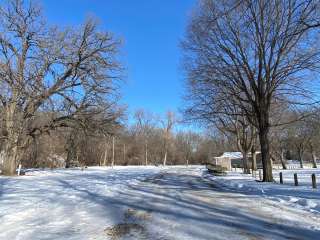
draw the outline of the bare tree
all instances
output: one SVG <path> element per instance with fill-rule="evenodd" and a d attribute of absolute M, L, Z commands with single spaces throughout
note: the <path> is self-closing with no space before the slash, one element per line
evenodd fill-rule
<path fill-rule="evenodd" d="M 257 149 L 258 141 L 257 143 L 258 138 L 257 140 L 257 134 L 255 129 L 255 133 L 252 139 L 251 154 L 252 159 L 252 163 L 251 167 L 252 171 L 256 171 L 257 169 Z"/>
<path fill-rule="evenodd" d="M 248 161 L 248 155 L 251 150 L 253 145 L 256 138 L 256 131 L 254 127 L 248 121 L 244 113 L 242 116 L 237 114 L 227 116 L 219 119 L 220 125 L 217 126 L 221 131 L 230 136 L 231 133 L 231 138 L 235 138 L 238 150 L 242 153 L 243 158 L 243 169 L 245 174 L 250 174 L 250 169 Z M 235 110 L 236 108 L 229 106 Z"/>
<path fill-rule="evenodd" d="M 290 125 L 289 130 L 289 134 L 288 138 L 289 142 L 288 142 L 291 146 L 294 152 L 298 153 L 297 154 L 298 159 L 300 163 L 300 167 L 303 168 L 304 166 L 304 156 L 306 152 L 308 147 L 308 143 L 310 142 L 311 136 L 310 132 L 309 131 L 308 123 L 304 120 L 303 120 Z"/>
<path fill-rule="evenodd" d="M 276 128 L 272 130 L 270 135 L 271 135 L 272 140 L 271 141 L 271 155 L 274 155 L 274 159 L 279 159 L 282 165 L 283 170 L 284 169 L 288 169 L 287 168 L 285 157 L 285 152 L 288 148 L 287 144 L 288 138 L 288 127 L 284 128 Z"/>
<path fill-rule="evenodd" d="M 166 114 L 166 118 L 163 120 L 161 122 L 163 130 L 164 147 L 164 151 L 163 164 L 165 166 L 167 162 L 168 150 L 169 147 L 171 143 L 172 133 L 173 128 L 177 121 L 177 119 L 174 113 L 170 111 L 169 110 Z"/>
<path fill-rule="evenodd" d="M 320 127 L 319 114 L 319 110 L 318 110 L 311 115 L 306 119 L 305 118 L 307 129 L 307 133 L 309 136 L 308 146 L 310 150 L 312 158 L 312 162 L 313 168 L 317 168 L 317 154 L 319 154 L 319 150 L 320 144 L 319 146 L 320 138 Z"/>
<path fill-rule="evenodd" d="M 149 140 L 152 134 L 153 129 L 155 128 L 155 124 L 153 115 L 141 109 L 137 111 L 136 110 L 134 117 L 136 120 L 136 125 L 137 133 L 139 136 L 143 138 L 144 146 L 144 161 L 145 165 L 148 165 L 148 156 Z"/>
<path fill-rule="evenodd" d="M 108 32 L 99 31 L 95 22 L 90 19 L 79 28 L 60 30 L 56 27 L 49 27 L 43 19 L 41 9 L 32 3 L 28 4 L 21 0 L 10 0 L 0 7 L 0 100 L 4 130 L 3 136 L 5 157 L 2 173 L 7 174 L 14 174 L 17 162 L 21 160 L 23 154 L 33 138 L 42 134 L 61 127 L 72 127 L 76 125 L 84 126 L 95 116 L 104 112 L 104 121 L 113 122 L 116 118 L 113 111 L 116 101 L 117 80 L 120 76 L 120 66 L 116 58 L 119 42 Z M 35 119 L 41 115 L 46 117 L 46 121 L 36 125 Z"/>
<path fill-rule="evenodd" d="M 201 144 L 202 140 L 199 134 L 197 134 L 189 130 L 190 131 L 180 131 L 176 134 L 175 139 L 175 143 L 177 155 L 179 155 L 180 154 L 183 161 L 186 165 L 187 166 L 191 163 L 194 156 L 194 153 L 198 151 Z"/>
<path fill-rule="evenodd" d="M 187 38 L 183 43 L 188 81 L 188 98 L 190 103 L 189 114 L 196 118 L 202 118 L 203 112 L 212 114 L 221 113 L 220 104 L 228 98 L 236 98 L 240 108 L 245 112 L 251 124 L 255 126 L 258 131 L 263 169 L 263 181 L 273 181 L 272 172 L 272 164 L 270 156 L 270 147 L 269 132 L 272 125 L 270 121 L 270 113 L 273 104 L 282 101 L 292 104 L 305 104 L 310 103 L 311 90 L 308 88 L 307 81 L 310 77 L 309 72 L 315 70 L 319 55 L 319 46 L 316 42 L 320 35 L 314 24 L 319 17 L 319 1 L 306 1 L 294 0 L 290 1 L 264 0 L 255 1 L 251 0 L 240 1 L 234 0 L 215 1 L 211 0 L 202 0 L 189 25 Z"/>
<path fill-rule="evenodd" d="M 104 147 L 103 156 L 103 160 L 100 165 L 107 166 L 109 151 L 109 139 L 106 137 L 104 140 L 103 149 Z"/>

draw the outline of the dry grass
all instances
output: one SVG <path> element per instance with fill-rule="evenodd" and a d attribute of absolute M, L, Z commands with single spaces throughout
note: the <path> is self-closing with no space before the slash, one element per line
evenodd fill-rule
<path fill-rule="evenodd" d="M 105 229 L 106 234 L 113 240 L 121 239 L 123 237 L 130 235 L 136 236 L 136 235 L 140 236 L 141 235 L 145 235 L 146 232 L 144 227 L 142 225 L 134 223 L 121 223 Z"/>
<path fill-rule="evenodd" d="M 116 240 L 124 238 L 135 239 L 149 239 L 147 231 L 145 227 L 141 224 L 140 224 L 136 222 L 141 222 L 143 223 L 151 219 L 151 213 L 146 212 L 142 211 L 138 211 L 134 209 L 128 208 L 124 214 L 124 223 L 120 223 L 113 226 L 109 227 L 104 230 L 107 235 L 113 240 Z"/>

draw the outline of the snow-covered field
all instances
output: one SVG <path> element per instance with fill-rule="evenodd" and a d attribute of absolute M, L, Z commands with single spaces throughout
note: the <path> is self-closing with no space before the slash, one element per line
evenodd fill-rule
<path fill-rule="evenodd" d="M 298 208 L 300 208 L 312 212 L 320 214 L 320 169 L 314 169 L 279 170 L 274 170 L 273 174 L 276 184 L 270 183 L 257 182 L 258 178 L 258 173 L 253 177 L 250 175 L 244 175 L 239 172 L 229 172 L 226 176 L 220 177 L 211 177 L 213 181 L 223 188 L 243 193 L 257 195 Z M 315 174 L 318 182 L 317 189 L 312 189 L 311 174 Z M 299 186 L 294 186 L 294 173 L 297 173 Z M 279 174 L 281 171 L 283 175 L 283 185 L 280 184 L 280 178 Z"/>
<path fill-rule="evenodd" d="M 320 235 L 320 215 L 319 211 L 320 191 L 311 189 L 310 183 L 295 188 L 285 179 L 286 185 L 258 183 L 252 178 L 238 173 L 231 173 L 224 177 L 211 177 L 202 166 L 192 166 L 190 167 L 141 167 L 91 168 L 84 170 L 57 170 L 29 171 L 26 176 L 16 177 L 0 177 L 0 239 L 109 239 L 175 239 L 179 240 L 184 239 L 318 239 Z M 290 176 L 289 170 L 284 176 Z"/>

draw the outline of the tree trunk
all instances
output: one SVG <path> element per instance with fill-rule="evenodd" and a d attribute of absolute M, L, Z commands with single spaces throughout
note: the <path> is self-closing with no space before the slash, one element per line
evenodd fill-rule
<path fill-rule="evenodd" d="M 189 163 L 189 156 L 192 154 L 189 154 L 188 150 L 185 158 L 186 162 L 186 166 L 188 167 Z"/>
<path fill-rule="evenodd" d="M 105 147 L 104 158 L 103 165 L 106 166 L 107 165 L 108 153 L 108 144 L 106 144 Z"/>
<path fill-rule="evenodd" d="M 123 145 L 123 159 L 125 165 L 126 163 L 126 147 L 124 143 Z"/>
<path fill-rule="evenodd" d="M 70 137 L 67 144 L 67 157 L 66 161 L 65 168 L 75 167 L 75 164 L 77 160 L 76 148 L 73 137 Z"/>
<path fill-rule="evenodd" d="M 26 136 L 22 142 L 19 138 L 21 138 L 18 133 L 16 133 L 17 129 L 13 129 L 9 131 L 8 132 L 7 139 L 4 144 L 3 159 L 3 163 L 2 170 L 1 174 L 6 175 L 15 175 L 16 173 L 16 168 L 21 162 L 27 148 L 30 144 L 30 138 L 29 140 Z"/>
<path fill-rule="evenodd" d="M 10 104 L 5 108 L 3 109 L 3 113 L 5 117 L 4 125 L 7 135 L 6 134 L 6 139 L 4 143 L 5 148 L 4 151 L 3 159 L 2 174 L 5 175 L 14 175 L 16 174 L 16 170 L 17 162 L 20 160 L 18 156 L 19 152 L 19 133 L 18 135 L 19 130 L 17 124 L 15 123 L 19 122 L 19 119 L 16 119 L 17 117 L 15 113 L 16 109 L 16 104 Z"/>
<path fill-rule="evenodd" d="M 317 168 L 317 164 L 316 160 L 317 160 L 316 154 L 313 150 L 312 153 L 312 162 L 313 168 Z"/>
<path fill-rule="evenodd" d="M 272 164 L 270 156 L 270 145 L 268 136 L 269 128 L 268 126 L 260 126 L 259 133 L 260 144 L 261 150 L 261 157 L 263 168 L 263 181 L 266 182 L 273 182 L 272 168 Z"/>
<path fill-rule="evenodd" d="M 244 174 L 250 174 L 250 171 L 248 161 L 247 152 L 244 152 L 242 153 L 243 157 L 243 170 Z"/>
<path fill-rule="evenodd" d="M 16 174 L 16 170 L 18 155 L 18 147 L 16 146 L 9 146 L 12 144 L 8 143 L 7 142 L 5 150 L 3 162 L 2 173 L 4 175 L 14 175 Z"/>
<path fill-rule="evenodd" d="M 32 162 L 36 164 L 37 164 L 39 150 L 38 152 L 38 138 L 34 138 L 32 142 Z M 54 164 L 54 162 L 51 162 L 51 164 Z M 51 151 L 50 149 L 50 153 L 51 155 Z"/>
<path fill-rule="evenodd" d="M 189 159 L 191 155 L 191 153 L 190 155 L 188 151 L 186 158 L 186 166 L 190 165 L 189 164 Z"/>
<path fill-rule="evenodd" d="M 280 159 L 282 166 L 283 169 L 287 169 L 287 168 L 284 157 L 284 151 L 285 150 L 281 149 Z"/>
<path fill-rule="evenodd" d="M 256 155 L 256 151 L 255 147 L 252 147 L 251 151 L 252 159 L 252 171 L 256 171 L 257 170 Z"/>
<path fill-rule="evenodd" d="M 298 150 L 299 160 L 300 164 L 300 168 L 301 168 L 305 167 L 303 165 L 303 154 L 302 150 Z"/>
<path fill-rule="evenodd" d="M 163 161 L 163 166 L 166 166 L 167 158 L 167 150 L 165 150 L 165 153 Z"/>

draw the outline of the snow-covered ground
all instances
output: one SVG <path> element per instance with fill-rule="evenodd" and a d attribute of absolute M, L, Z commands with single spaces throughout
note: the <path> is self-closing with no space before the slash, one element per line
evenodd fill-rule
<path fill-rule="evenodd" d="M 308 186 L 295 187 L 288 185 L 284 186 L 258 183 L 251 178 L 238 173 L 231 173 L 225 177 L 211 177 L 202 166 L 192 166 L 190 167 L 140 167 L 90 168 L 83 171 L 79 170 L 59 170 L 29 171 L 26 176 L 16 177 L 0 177 L 0 239 L 21 239 L 25 240 L 50 239 L 171 239 L 318 239 L 320 235 L 320 217 L 318 206 L 312 207 L 307 207 L 293 201 L 292 197 L 297 196 L 317 202 L 320 194 L 319 190 L 313 190 Z"/>
<path fill-rule="evenodd" d="M 308 211 L 320 214 L 320 169 L 315 169 L 310 168 L 310 169 L 279 170 L 273 170 L 274 179 L 276 183 L 266 183 L 255 181 L 259 179 L 258 171 L 252 178 L 252 175 L 242 175 L 239 168 L 237 172 L 229 172 L 226 176 L 220 177 L 210 177 L 215 183 L 222 187 L 231 191 L 261 196 L 266 198 L 292 206 L 296 208 L 300 208 Z M 316 174 L 317 184 L 317 189 L 313 189 L 311 175 Z M 297 173 L 299 186 L 294 186 L 294 173 Z M 280 184 L 280 178 L 279 174 L 281 171 L 283 175 L 283 185 Z"/>

